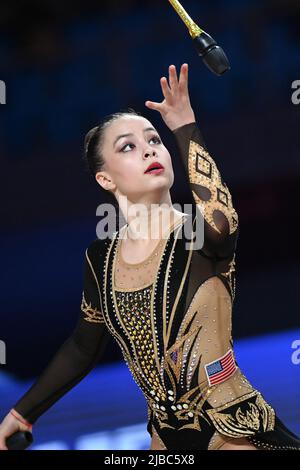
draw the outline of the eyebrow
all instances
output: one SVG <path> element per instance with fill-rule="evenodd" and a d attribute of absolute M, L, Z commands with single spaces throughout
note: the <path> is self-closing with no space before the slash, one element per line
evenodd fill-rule
<path fill-rule="evenodd" d="M 114 148 L 118 140 L 124 137 L 132 136 L 135 134 L 129 133 L 125 134 L 123 134 L 118 136 L 115 140 L 113 144 L 113 146 Z M 143 132 L 153 131 L 158 132 L 152 127 L 148 127 L 143 130 Z"/>

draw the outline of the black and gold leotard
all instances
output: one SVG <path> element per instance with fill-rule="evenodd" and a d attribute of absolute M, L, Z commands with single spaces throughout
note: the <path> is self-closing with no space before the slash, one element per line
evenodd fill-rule
<path fill-rule="evenodd" d="M 183 162 L 192 194 L 193 205 L 191 214 L 185 214 L 169 230 L 144 262 L 136 264 L 127 263 L 122 257 L 121 242 L 126 225 L 114 233 L 111 238 L 94 240 L 85 252 L 83 295 L 80 314 L 76 327 L 38 380 L 14 407 L 29 422 L 34 423 L 40 415 L 84 377 L 97 363 L 111 335 L 119 346 L 135 381 L 145 396 L 148 410 L 148 433 L 155 431 L 166 449 L 182 449 L 197 450 L 214 448 L 220 436 L 226 440 L 245 437 L 258 448 L 271 449 L 300 449 L 300 440 L 283 425 L 273 408 L 247 380 L 236 361 L 231 332 L 232 309 L 235 296 L 235 255 L 239 229 L 238 217 L 230 193 L 205 145 L 196 122 L 179 127 L 174 132 L 179 154 Z M 203 234 L 203 239 L 199 241 L 198 233 Z"/>

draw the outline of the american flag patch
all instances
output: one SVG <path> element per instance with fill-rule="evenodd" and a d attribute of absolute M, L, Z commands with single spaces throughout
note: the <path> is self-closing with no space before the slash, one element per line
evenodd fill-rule
<path fill-rule="evenodd" d="M 205 368 L 208 381 L 211 386 L 222 382 L 228 378 L 233 375 L 237 368 L 234 360 L 233 351 L 229 350 L 225 355 L 218 359 L 210 363 L 205 365 Z"/>

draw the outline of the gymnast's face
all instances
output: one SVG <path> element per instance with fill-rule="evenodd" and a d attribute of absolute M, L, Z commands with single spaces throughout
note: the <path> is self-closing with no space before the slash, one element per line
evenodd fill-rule
<path fill-rule="evenodd" d="M 96 180 L 104 189 L 112 191 L 117 199 L 121 196 L 127 197 L 131 203 L 159 203 L 169 190 L 174 181 L 174 176 L 171 158 L 167 149 L 163 144 L 158 133 L 147 119 L 141 116 L 124 116 L 112 122 L 105 130 L 102 147 L 102 153 L 105 163 L 103 169 L 96 174 Z M 151 163 L 159 163 L 165 168 L 161 173 L 144 173 Z"/>

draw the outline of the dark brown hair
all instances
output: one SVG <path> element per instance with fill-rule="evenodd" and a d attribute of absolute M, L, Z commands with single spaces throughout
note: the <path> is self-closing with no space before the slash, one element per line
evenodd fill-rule
<path fill-rule="evenodd" d="M 100 123 L 100 124 L 88 131 L 85 137 L 84 142 L 84 159 L 88 169 L 92 176 L 95 176 L 97 172 L 101 171 L 105 162 L 102 150 L 104 138 L 105 130 L 115 121 L 120 118 L 124 117 L 128 115 L 139 116 L 143 116 L 131 108 L 127 108 L 126 110 L 113 113 L 105 117 Z"/>

